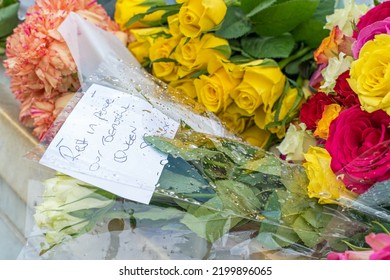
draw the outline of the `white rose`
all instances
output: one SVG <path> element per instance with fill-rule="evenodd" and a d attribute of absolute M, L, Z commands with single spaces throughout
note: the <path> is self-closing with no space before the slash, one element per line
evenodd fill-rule
<path fill-rule="evenodd" d="M 286 155 L 286 160 L 291 161 L 301 161 L 304 159 L 304 155 L 308 150 L 310 146 L 316 146 L 316 141 L 311 131 L 306 130 L 306 126 L 303 122 L 298 125 L 291 124 L 289 127 L 283 140 L 277 148 L 281 154 Z"/>

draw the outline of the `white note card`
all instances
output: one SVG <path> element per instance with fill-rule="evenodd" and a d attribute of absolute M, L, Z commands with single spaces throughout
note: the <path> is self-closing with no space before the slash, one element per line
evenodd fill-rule
<path fill-rule="evenodd" d="M 177 131 L 179 124 L 162 113 L 145 100 L 130 94 L 99 85 L 94 84 L 84 94 L 68 117 L 40 160 L 41 164 L 130 200 L 148 204 L 152 196 L 164 166 L 167 162 L 167 155 L 160 152 L 144 140 L 144 136 L 162 136 L 168 138 L 173 138 Z"/>

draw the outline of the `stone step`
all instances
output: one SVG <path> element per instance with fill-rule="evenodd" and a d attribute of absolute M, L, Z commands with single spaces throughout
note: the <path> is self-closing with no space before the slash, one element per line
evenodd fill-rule
<path fill-rule="evenodd" d="M 32 202 L 29 202 L 29 185 L 34 184 L 54 174 L 54 172 L 44 167 L 33 161 L 26 158 L 26 154 L 38 144 L 37 140 L 32 136 L 30 131 L 21 125 L 18 119 L 19 104 L 13 96 L 9 88 L 9 79 L 4 74 L 4 69 L 0 58 L 0 133 L 1 131 L 0 140 L 0 259 L 15 259 L 26 242 L 26 238 L 27 224 L 31 225 L 32 211 Z"/>

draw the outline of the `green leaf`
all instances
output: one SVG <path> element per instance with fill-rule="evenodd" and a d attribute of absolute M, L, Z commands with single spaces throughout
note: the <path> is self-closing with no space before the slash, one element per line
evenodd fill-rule
<path fill-rule="evenodd" d="M 206 157 L 213 157 L 221 153 L 219 151 L 215 151 L 205 148 L 199 148 L 195 146 L 191 143 L 187 143 L 183 142 L 178 139 L 168 139 L 163 137 L 155 136 L 147 136 L 143 138 L 155 147 L 162 152 L 172 155 L 174 157 L 180 157 L 185 160 L 188 161 L 200 160 Z"/>
<path fill-rule="evenodd" d="M 293 244 L 298 243 L 300 240 L 299 236 L 297 234 L 292 228 L 284 226 L 279 226 L 276 233 L 275 234 L 275 239 L 278 243 L 280 246 L 284 247 L 289 246 Z"/>
<path fill-rule="evenodd" d="M 308 208 L 301 216 L 312 226 L 317 229 L 320 229 L 325 228 L 329 221 L 331 220 L 332 216 L 324 212 L 324 207 L 318 204 L 314 204 L 313 203 L 312 208 Z"/>
<path fill-rule="evenodd" d="M 3 3 L 3 7 L 0 10 L 0 38 L 10 35 L 15 27 L 18 25 L 19 21 L 17 15 L 17 14 L 19 7 L 19 3 L 15 3 L 15 1 L 8 1 L 8 3 Z"/>
<path fill-rule="evenodd" d="M 271 156 L 267 155 L 262 158 L 249 161 L 246 164 L 242 166 L 242 168 L 270 175 L 272 175 L 280 177 L 281 175 L 281 162 L 278 158 Z"/>
<path fill-rule="evenodd" d="M 248 17 L 250 17 L 265 9 L 269 7 L 278 1 L 274 0 L 242 0 L 241 3 L 241 7 Z"/>
<path fill-rule="evenodd" d="M 219 52 L 226 57 L 230 57 L 231 53 L 232 53 L 231 49 L 228 45 L 224 45 L 222 46 L 218 46 L 211 49 L 213 49 Z"/>
<path fill-rule="evenodd" d="M 298 217 L 295 221 L 292 227 L 301 240 L 303 241 L 305 245 L 311 248 L 312 248 L 320 242 L 321 238 L 321 237 L 311 225 L 302 217 Z"/>
<path fill-rule="evenodd" d="M 302 68 L 303 64 L 307 62 L 311 62 L 313 58 L 313 52 L 310 52 L 299 58 L 297 59 L 292 61 L 286 65 L 285 70 L 286 74 L 291 75 L 297 75 L 295 74 L 301 73 L 301 75 L 305 77 L 308 76 L 310 77 L 310 75 L 303 75 L 304 70 Z"/>
<path fill-rule="evenodd" d="M 172 63 L 176 63 L 176 60 L 171 58 L 161 58 L 151 61 L 152 65 L 154 63 L 165 62 Z"/>
<path fill-rule="evenodd" d="M 324 26 L 326 22 L 326 16 L 333 14 L 335 9 L 336 1 L 337 0 L 320 0 L 320 2 L 316 10 L 313 15 L 313 18 L 323 22 Z"/>
<path fill-rule="evenodd" d="M 203 238 L 210 242 L 214 242 L 219 239 L 225 234 L 229 232 L 231 228 L 238 224 L 241 220 L 241 218 L 235 218 L 233 214 L 226 211 L 224 212 L 212 212 L 208 215 L 201 215 L 198 217 L 189 213 L 185 214 L 185 216 L 180 220 L 184 224 L 192 231 L 202 238 Z"/>
<path fill-rule="evenodd" d="M 157 11 L 166 11 L 166 15 L 161 18 L 165 18 L 171 14 L 176 13 L 178 12 L 181 6 L 181 4 L 177 4 L 173 5 L 154 5 L 149 8 L 145 13 L 141 13 L 137 14 L 131 18 L 129 20 L 126 24 L 125 26 L 128 27 L 132 25 L 134 23 L 142 20 L 145 16 L 153 13 Z M 149 6 L 155 2 L 151 1 L 149 5 L 148 3 L 142 3 L 141 6 L 143 5 L 145 6 Z M 151 24 L 155 26 L 156 23 Z"/>
<path fill-rule="evenodd" d="M 214 141 L 215 146 L 217 150 L 221 152 L 225 155 L 237 165 L 241 165 L 245 163 L 256 155 L 262 156 L 264 152 L 252 146 L 239 142 L 228 139 L 218 139 L 221 141 Z"/>
<path fill-rule="evenodd" d="M 164 169 L 162 173 L 158 183 L 161 188 L 171 190 L 178 194 L 199 192 L 198 191 L 208 186 L 207 182 L 198 180 L 191 176 L 191 172 L 196 174 L 196 171 L 189 169 L 187 173 L 182 174 L 178 174 L 168 169 Z"/>
<path fill-rule="evenodd" d="M 302 23 L 295 28 L 292 32 L 296 41 L 300 41 L 313 48 L 317 48 L 325 37 L 329 35 L 329 30 L 324 29 L 324 25 L 326 24 L 326 16 L 331 15 L 334 11 L 335 4 L 335 0 L 321 0 L 316 10 L 313 15 L 313 17 Z"/>
<path fill-rule="evenodd" d="M 275 240 L 275 233 L 271 232 L 261 232 L 256 236 L 256 240 L 267 250 L 277 250 L 281 249 L 281 245 Z"/>
<path fill-rule="evenodd" d="M 251 18 L 254 28 L 255 32 L 263 36 L 273 36 L 280 35 L 284 33 L 292 30 L 301 23 L 311 18 L 316 10 L 319 4 L 319 0 L 292 0 L 278 3 L 258 13 Z"/>
<path fill-rule="evenodd" d="M 233 39 L 238 38 L 245 35 L 250 31 L 252 26 L 250 20 L 246 16 L 244 12 L 238 7 L 232 6 L 233 7 L 228 7 L 227 12 L 224 19 L 220 27 L 215 33 L 216 36 L 227 39 Z"/>
<path fill-rule="evenodd" d="M 191 230 L 201 237 L 211 242 L 213 242 L 217 240 L 229 231 L 243 219 L 237 216 L 233 211 L 223 208 L 222 200 L 218 197 L 214 197 L 202 205 L 198 207 L 194 210 L 194 208 L 188 210 L 187 212 L 181 220 L 181 222 L 187 226 Z"/>
<path fill-rule="evenodd" d="M 302 197 L 308 197 L 307 195 L 307 191 L 308 179 L 304 168 L 300 165 L 286 164 L 282 164 L 281 167 L 281 181 L 289 192 L 298 195 Z"/>
<path fill-rule="evenodd" d="M 262 211 L 262 215 L 266 218 L 262 221 L 260 228 L 260 232 L 276 232 L 279 226 L 280 226 L 281 214 L 281 207 L 278 196 L 274 191 L 269 197 L 269 198 L 264 209 L 264 211 Z"/>
<path fill-rule="evenodd" d="M 0 9 L 11 5 L 19 2 L 16 0 L 0 0 Z"/>
<path fill-rule="evenodd" d="M 321 43 L 323 39 L 324 38 L 329 35 L 329 30 L 327 30 L 323 28 L 324 24 L 320 21 L 315 19 L 309 19 L 309 20 L 297 26 L 292 32 L 293 35 L 296 41 L 304 42 L 304 43 L 313 48 L 317 48 Z"/>
<path fill-rule="evenodd" d="M 234 181 L 230 180 L 221 180 L 216 182 L 217 192 L 222 201 L 224 208 L 228 209 L 232 209 L 238 215 L 246 216 L 251 215 L 255 215 L 262 206 L 256 196 L 254 192 L 251 188 L 246 185 L 239 182 Z"/>
<path fill-rule="evenodd" d="M 284 58 L 288 57 L 291 53 L 295 45 L 295 41 L 291 34 L 287 33 L 276 37 L 246 37 L 242 39 L 242 49 L 251 56 L 255 58 Z"/>

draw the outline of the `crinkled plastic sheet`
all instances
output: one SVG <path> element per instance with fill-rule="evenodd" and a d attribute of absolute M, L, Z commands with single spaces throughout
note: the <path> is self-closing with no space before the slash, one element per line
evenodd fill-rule
<path fill-rule="evenodd" d="M 329 251 L 347 249 L 345 241 L 358 240 L 374 227 L 373 220 L 386 225 L 390 223 L 388 194 L 382 196 L 382 201 L 372 200 L 371 197 L 381 197 L 380 191 L 389 190 L 386 185 L 357 200 L 342 198 L 333 204 L 325 205 L 319 204 L 318 200 L 307 196 L 307 179 L 303 166 L 282 162 L 277 156 L 242 142 L 224 129 L 216 117 L 205 112 L 194 103 L 179 102 L 170 88 L 143 71 L 123 47 L 116 45 L 113 49 L 109 39 L 73 14 L 70 19 L 74 28 L 78 28 L 77 33 L 79 37 L 88 33 L 89 38 L 67 38 L 68 44 L 76 42 L 76 47 L 70 47 L 77 63 L 84 91 L 92 84 L 100 84 L 126 92 L 132 87 L 141 87 L 146 94 L 138 96 L 148 100 L 157 108 L 170 117 L 187 125 L 180 128 L 173 142 L 159 137 L 147 139 L 158 149 L 170 155 L 153 196 L 150 205 L 139 204 L 108 193 L 61 174 L 50 184 L 72 184 L 76 181 L 76 188 L 86 188 L 92 194 L 76 197 L 52 210 L 60 212 L 73 223 L 63 225 L 63 229 L 55 228 L 50 221 L 51 213 L 46 209 L 48 221 L 43 229 L 46 240 L 40 232 L 30 238 L 20 258 L 140 259 L 323 259 Z M 81 96 L 79 92 L 56 121 L 46 138 L 30 155 L 31 159 L 39 160 L 46 148 Z M 88 53 L 102 54 L 93 62 L 100 61 L 95 68 L 88 65 L 93 58 L 73 53 L 76 49 L 82 54 L 88 48 Z M 66 187 L 64 192 L 49 190 L 43 198 L 48 200 L 66 195 Z M 52 236 L 61 233 L 57 243 L 47 244 L 48 232 Z M 101 47 L 107 43 L 105 51 L 90 51 L 88 47 L 100 48 L 90 43 L 97 41 Z M 95 201 L 106 202 L 103 206 L 91 208 L 88 199 L 92 197 Z M 75 217 L 86 222 L 72 231 Z"/>

